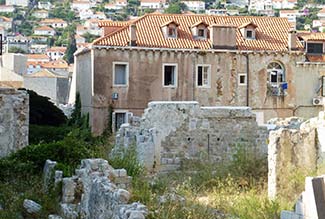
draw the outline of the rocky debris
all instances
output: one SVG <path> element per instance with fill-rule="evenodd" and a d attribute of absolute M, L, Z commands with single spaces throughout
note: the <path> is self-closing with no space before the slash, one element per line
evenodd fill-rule
<path fill-rule="evenodd" d="M 43 170 L 43 188 L 45 192 L 47 192 L 49 191 L 49 187 L 52 183 L 53 177 L 55 173 L 54 174 L 55 167 L 57 164 L 57 162 L 49 160 L 46 160 Z"/>
<path fill-rule="evenodd" d="M 61 182 L 62 182 L 63 178 L 63 171 L 57 171 L 59 170 L 55 171 L 54 178 L 54 184 L 56 185 Z"/>
<path fill-rule="evenodd" d="M 39 213 L 41 209 L 41 205 L 31 200 L 27 199 L 25 199 L 23 203 L 23 206 L 27 212 L 31 214 L 35 214 Z"/>
<path fill-rule="evenodd" d="M 83 159 L 80 168 L 75 170 L 76 175 L 62 179 L 62 196 L 60 206 L 60 216 L 65 219 L 77 219 L 75 218 L 92 219 L 96 218 L 103 219 L 143 219 L 148 213 L 147 207 L 139 203 L 128 204 L 131 195 L 127 188 L 129 187 L 131 178 L 127 174 L 126 169 L 115 169 L 109 165 L 107 161 L 102 159 Z"/>
<path fill-rule="evenodd" d="M 48 219 L 64 219 L 60 216 L 56 215 L 50 215 L 49 214 Z"/>

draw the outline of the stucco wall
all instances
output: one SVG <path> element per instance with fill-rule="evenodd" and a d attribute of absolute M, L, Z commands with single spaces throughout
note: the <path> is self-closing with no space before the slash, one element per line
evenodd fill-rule
<path fill-rule="evenodd" d="M 36 77 L 24 77 L 24 87 L 27 89 L 35 91 L 38 94 L 42 96 L 45 96 L 50 98 L 52 102 L 56 103 L 58 102 L 57 97 L 57 79 L 55 78 L 48 78 L 42 77 L 44 78 Z"/>
<path fill-rule="evenodd" d="M 140 115 L 149 101 L 198 101 L 201 106 L 248 106 L 258 112 L 263 112 L 265 121 L 274 117 L 302 116 L 306 117 L 315 116 L 320 109 L 312 105 L 312 98 L 318 96 L 317 91 L 319 87 L 319 70 L 323 65 L 306 66 L 296 64 L 306 59 L 302 53 L 274 53 L 270 52 L 245 54 L 240 52 L 220 51 L 216 50 L 210 51 L 183 51 L 161 50 L 97 49 L 93 49 L 94 65 L 94 93 L 92 105 L 94 110 L 93 115 L 93 123 L 99 132 L 104 129 L 105 123 L 102 122 L 108 105 L 112 104 L 113 108 L 132 111 L 135 115 Z M 267 65 L 273 61 L 281 63 L 285 69 L 285 77 L 288 84 L 287 94 L 283 96 L 271 96 L 267 94 Z M 129 72 L 128 86 L 124 87 L 113 86 L 113 62 L 128 62 Z M 163 63 L 172 63 L 177 64 L 178 72 L 178 83 L 176 88 L 163 87 Z M 211 64 L 211 88 L 196 88 L 196 72 L 197 64 Z M 247 63 L 249 75 L 249 87 L 238 84 L 238 74 L 247 74 Z M 85 65 L 85 56 L 90 62 L 89 53 L 76 56 L 82 61 L 77 65 Z M 77 74 L 85 74 L 89 67 L 77 70 Z M 118 100 L 111 100 L 112 93 L 118 93 Z M 84 77 L 84 83 L 89 84 L 89 79 Z M 247 89 L 249 90 L 248 101 L 247 100 Z M 85 92 L 90 89 L 85 88 Z"/>
<path fill-rule="evenodd" d="M 28 94 L 24 91 L 17 91 L 13 89 L 0 88 L 0 157 L 6 156 L 28 145 L 29 116 L 29 98 Z"/>

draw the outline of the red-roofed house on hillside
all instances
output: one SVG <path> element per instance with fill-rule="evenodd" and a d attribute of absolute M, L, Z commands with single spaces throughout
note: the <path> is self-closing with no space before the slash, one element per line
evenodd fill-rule
<path fill-rule="evenodd" d="M 0 26 L 5 28 L 7 30 L 12 28 L 12 24 L 13 22 L 12 18 L 8 18 L 4 16 L 0 16 Z"/>
<path fill-rule="evenodd" d="M 122 122 L 127 122 L 128 113 L 141 116 L 149 101 L 198 101 L 201 106 L 250 106 L 257 115 L 258 121 L 262 123 L 275 117 L 301 116 L 306 118 L 317 115 L 322 107 L 312 100 L 323 95 L 318 88 L 322 85 L 319 79 L 325 63 L 306 61 L 305 49 L 287 19 L 275 17 L 192 15 L 149 14 L 135 20 L 123 23 L 110 21 L 101 22 L 100 25 L 108 30 L 106 35 L 99 38 L 93 42 L 92 46 L 75 54 L 75 64 L 76 86 L 81 98 L 83 113 L 89 113 L 90 118 L 89 122 L 94 134 L 101 134 L 107 125 L 108 111 L 109 107 L 113 107 L 113 124 L 118 128 Z M 115 120 L 118 112 L 119 121 Z"/>
<path fill-rule="evenodd" d="M 325 19 L 325 7 L 323 8 L 317 13 L 317 17 L 322 20 L 323 19 Z"/>
<path fill-rule="evenodd" d="M 38 23 L 42 26 L 50 26 L 54 28 L 63 28 L 67 27 L 67 22 L 62 19 L 54 18 L 50 19 L 44 19 Z"/>
<path fill-rule="evenodd" d="M 52 28 L 48 26 L 41 26 L 39 27 L 38 27 L 34 29 L 34 33 L 35 35 L 46 36 L 54 36 L 56 33 L 56 31 Z"/>
<path fill-rule="evenodd" d="M 272 4 L 274 9 L 292 9 L 296 6 L 297 2 L 297 0 L 272 0 Z"/>
<path fill-rule="evenodd" d="M 64 56 L 67 49 L 66 47 L 52 47 L 48 49 L 47 49 L 46 53 L 48 57 L 49 56 L 51 60 L 54 60 L 63 59 Z"/>

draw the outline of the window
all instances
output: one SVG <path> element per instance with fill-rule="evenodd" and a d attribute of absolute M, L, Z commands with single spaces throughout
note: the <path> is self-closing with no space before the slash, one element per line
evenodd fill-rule
<path fill-rule="evenodd" d="M 177 65 L 175 64 L 164 64 L 163 67 L 163 86 L 176 87 L 177 85 Z"/>
<path fill-rule="evenodd" d="M 322 54 L 323 52 L 323 44 L 321 43 L 307 43 L 307 53 Z"/>
<path fill-rule="evenodd" d="M 239 80 L 238 78 L 239 85 L 246 85 L 247 83 L 246 79 L 247 80 L 246 74 L 239 74 L 238 76 Z"/>
<path fill-rule="evenodd" d="M 198 37 L 205 37 L 204 30 L 205 29 L 199 29 L 198 32 Z"/>
<path fill-rule="evenodd" d="M 168 30 L 168 37 L 176 37 L 176 28 L 174 27 L 169 27 Z"/>
<path fill-rule="evenodd" d="M 251 30 L 246 30 L 246 38 L 253 38 L 253 31 Z"/>
<path fill-rule="evenodd" d="M 125 112 L 121 113 L 123 112 L 115 112 L 115 130 L 117 130 L 118 131 L 121 125 L 127 122 L 126 120 L 126 116 L 127 117 Z"/>
<path fill-rule="evenodd" d="M 124 63 L 117 62 L 113 63 L 113 85 L 116 86 L 127 86 L 128 84 L 128 63 Z"/>
<path fill-rule="evenodd" d="M 210 65 L 198 65 L 197 68 L 197 87 L 210 87 Z"/>
<path fill-rule="evenodd" d="M 267 68 L 268 76 L 268 80 L 270 83 L 271 84 L 276 85 L 280 83 L 285 82 L 284 72 L 284 68 L 280 64 L 276 62 L 273 62 L 269 64 Z"/>

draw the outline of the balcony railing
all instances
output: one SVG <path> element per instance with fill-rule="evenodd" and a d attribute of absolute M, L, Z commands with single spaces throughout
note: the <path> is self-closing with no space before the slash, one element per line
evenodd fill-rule
<path fill-rule="evenodd" d="M 286 82 L 282 82 L 280 83 L 268 83 L 267 86 L 268 95 L 271 96 L 285 96 L 287 95 L 288 83 Z"/>

